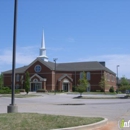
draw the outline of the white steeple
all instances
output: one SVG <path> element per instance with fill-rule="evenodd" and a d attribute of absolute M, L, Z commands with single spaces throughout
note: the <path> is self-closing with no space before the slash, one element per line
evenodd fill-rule
<path fill-rule="evenodd" d="M 39 58 L 41 58 L 45 61 L 48 62 L 48 57 L 46 55 L 45 43 L 44 32 L 43 30 L 42 38 L 40 51 L 40 55 Z"/>

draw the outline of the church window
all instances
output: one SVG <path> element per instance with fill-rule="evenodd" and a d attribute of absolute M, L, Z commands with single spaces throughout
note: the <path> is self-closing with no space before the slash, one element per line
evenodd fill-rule
<path fill-rule="evenodd" d="M 90 72 L 87 72 L 87 80 L 90 80 L 91 78 Z"/>
<path fill-rule="evenodd" d="M 18 83 L 20 79 L 20 75 L 18 73 L 16 76 L 16 80 Z"/>
<path fill-rule="evenodd" d="M 36 73 L 37 72 L 40 72 L 41 70 L 41 66 L 40 65 L 36 65 L 34 69 Z"/>
<path fill-rule="evenodd" d="M 20 85 L 18 84 L 16 84 L 15 88 L 18 89 L 20 88 Z"/>
<path fill-rule="evenodd" d="M 80 79 L 84 78 L 83 77 L 83 72 L 80 72 Z"/>

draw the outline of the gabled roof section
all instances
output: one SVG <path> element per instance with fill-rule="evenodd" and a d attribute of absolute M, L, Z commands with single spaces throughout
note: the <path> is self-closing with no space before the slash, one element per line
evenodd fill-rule
<path fill-rule="evenodd" d="M 15 69 L 15 73 L 23 73 L 32 65 L 36 62 L 39 61 L 40 62 L 51 70 L 54 70 L 55 66 L 56 65 L 52 62 L 48 61 L 49 62 L 44 61 L 40 58 L 36 58 L 34 61 L 27 66 L 25 66 L 18 68 Z M 12 70 L 9 70 L 1 73 L 5 74 L 11 74 L 12 72 Z"/>
<path fill-rule="evenodd" d="M 74 80 L 66 74 L 63 75 L 57 80 L 60 81 L 66 77 L 72 81 Z"/>
<path fill-rule="evenodd" d="M 15 69 L 15 73 L 24 73 L 26 70 L 28 66 L 22 66 L 24 67 L 17 68 Z M 12 70 L 9 70 L 1 73 L 5 74 L 11 74 L 12 72 Z"/>
<path fill-rule="evenodd" d="M 40 81 L 43 81 L 47 79 L 43 78 L 37 74 L 34 74 L 31 78 L 30 76 L 30 80 L 31 82 L 32 78 L 36 77 L 40 79 Z"/>
<path fill-rule="evenodd" d="M 44 65 L 51 70 L 54 70 L 54 63 L 49 61 L 47 62 L 43 60 L 40 58 L 36 58 L 33 62 L 28 65 L 27 69 L 31 66 L 36 62 L 38 61 L 42 63 Z"/>

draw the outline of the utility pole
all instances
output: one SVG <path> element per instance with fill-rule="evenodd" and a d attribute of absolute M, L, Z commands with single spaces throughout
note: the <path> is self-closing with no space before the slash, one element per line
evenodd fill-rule
<path fill-rule="evenodd" d="M 118 84 L 118 80 L 119 82 L 118 77 L 118 69 L 119 65 L 117 65 L 117 87 L 119 87 Z"/>
<path fill-rule="evenodd" d="M 12 66 L 12 90 L 11 103 L 8 107 L 7 105 L 7 112 L 9 113 L 13 113 L 18 112 L 18 108 L 14 103 L 15 89 L 15 68 L 16 54 L 16 38 L 17 24 L 17 2 L 18 4 L 17 0 L 14 0 L 14 21 L 13 36 L 13 51 Z"/>
<path fill-rule="evenodd" d="M 55 95 L 56 93 L 56 60 L 58 60 L 58 58 L 55 58 L 53 59 L 55 63 Z"/>

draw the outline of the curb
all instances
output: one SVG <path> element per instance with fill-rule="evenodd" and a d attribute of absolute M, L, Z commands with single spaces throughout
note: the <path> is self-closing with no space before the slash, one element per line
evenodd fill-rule
<path fill-rule="evenodd" d="M 74 127 L 65 128 L 55 129 L 50 129 L 53 130 L 87 130 L 89 128 L 90 129 L 91 128 L 95 128 L 101 126 L 105 124 L 107 124 L 108 120 L 107 118 L 104 118 L 104 120 L 99 122 L 87 125 L 85 125 Z"/>

